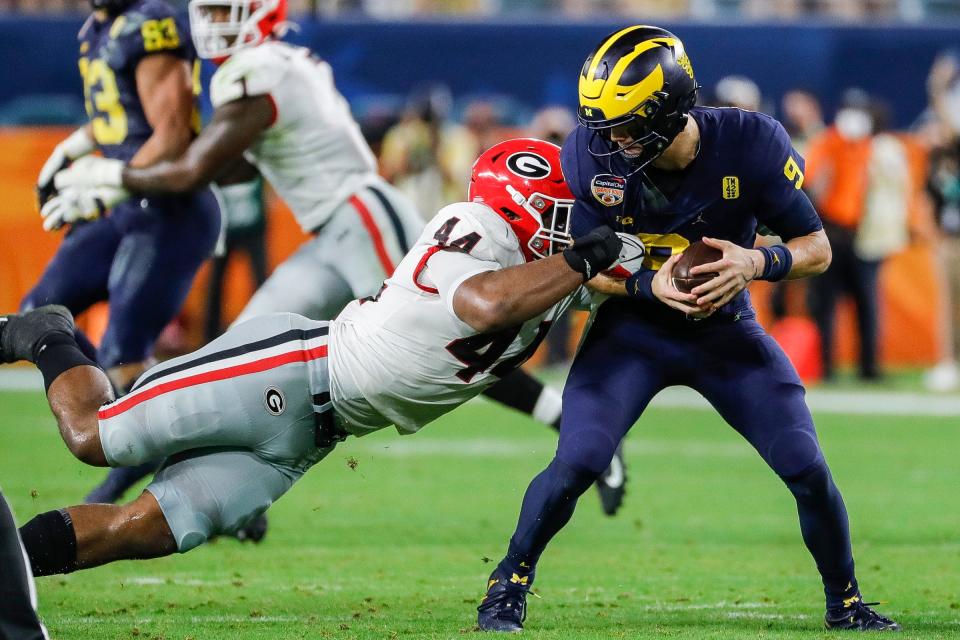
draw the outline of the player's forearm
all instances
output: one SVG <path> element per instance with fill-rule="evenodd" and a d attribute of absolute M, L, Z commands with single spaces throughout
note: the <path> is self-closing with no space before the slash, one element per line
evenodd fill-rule
<path fill-rule="evenodd" d="M 459 318 L 481 333 L 489 332 L 520 324 L 548 310 L 576 289 L 583 281 L 583 276 L 572 269 L 560 254 L 537 261 L 496 271 L 482 273 L 472 277 L 459 286 L 454 296 L 454 310 Z"/>
<path fill-rule="evenodd" d="M 792 268 L 785 279 L 797 279 L 822 274 L 829 266 L 832 259 L 832 253 L 829 241 L 824 231 L 820 230 L 810 234 L 792 239 L 785 244 L 790 251 L 793 258 Z"/>
<path fill-rule="evenodd" d="M 154 132 L 140 148 L 128 163 L 130 167 L 145 167 L 164 161 L 174 160 L 182 156 L 189 146 L 193 136 L 188 122 L 172 122 L 168 125 L 154 130 Z"/>
<path fill-rule="evenodd" d="M 145 167 L 139 167 L 127 166 L 122 173 L 123 186 L 129 191 L 136 193 L 154 194 L 159 193 L 184 193 L 193 191 L 209 183 L 214 175 L 214 168 L 198 162 L 188 154 L 174 161 L 164 161 Z"/>

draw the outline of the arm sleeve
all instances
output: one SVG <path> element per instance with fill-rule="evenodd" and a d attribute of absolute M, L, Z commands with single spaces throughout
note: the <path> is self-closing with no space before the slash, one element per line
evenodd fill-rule
<path fill-rule="evenodd" d="M 809 234 L 822 229 L 822 221 L 802 188 L 804 180 L 804 160 L 793 147 L 788 134 L 780 123 L 770 119 L 771 125 L 767 145 L 763 152 L 759 154 L 757 172 L 761 182 L 757 216 L 758 222 L 771 230 L 785 240 Z"/>

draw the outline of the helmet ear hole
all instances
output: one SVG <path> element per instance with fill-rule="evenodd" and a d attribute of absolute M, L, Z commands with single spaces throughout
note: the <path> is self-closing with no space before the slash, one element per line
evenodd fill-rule
<path fill-rule="evenodd" d="M 506 207 L 500 207 L 500 212 L 509 220 L 517 221 L 522 219 L 522 216 L 514 212 Z"/>

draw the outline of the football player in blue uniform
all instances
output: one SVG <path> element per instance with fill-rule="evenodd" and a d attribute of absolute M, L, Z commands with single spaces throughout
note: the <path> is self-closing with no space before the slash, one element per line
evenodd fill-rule
<path fill-rule="evenodd" d="M 115 388 L 122 394 L 148 365 L 157 336 L 181 308 L 196 272 L 214 247 L 220 224 L 218 204 L 207 187 L 185 194 L 130 198 L 124 189 L 104 188 L 93 191 L 66 190 L 54 196 L 53 179 L 56 172 L 78 158 L 98 150 L 105 156 L 141 166 L 179 157 L 199 132 L 199 114 L 194 90 L 199 69 L 189 33 L 173 8 L 162 0 L 91 0 L 93 11 L 79 33 L 79 64 L 89 122 L 59 144 L 42 169 L 37 185 L 42 204 L 52 196 L 60 200 L 67 214 L 45 218 L 44 225 L 50 231 L 69 225 L 62 243 L 38 282 L 21 303 L 22 311 L 50 303 L 63 304 L 75 314 L 102 300 L 110 300 L 109 322 L 95 359 L 107 371 Z M 106 487 L 90 496 L 95 501 L 112 501 L 120 497 Z M 74 206 L 79 198 L 94 198 L 96 206 Z M 92 357 L 94 347 L 84 340 L 87 349 Z M 68 212 L 89 212 L 81 217 Z"/>
<path fill-rule="evenodd" d="M 599 288 L 612 296 L 599 310 L 571 369 L 564 393 L 561 433 L 555 459 L 529 484 L 507 554 L 490 577 L 479 611 L 479 626 L 488 631 L 520 631 L 537 562 L 549 541 L 571 518 L 578 498 L 608 464 L 618 444 L 657 392 L 670 385 L 686 385 L 700 392 L 732 427 L 745 437 L 796 498 L 802 536 L 822 577 L 826 596 L 826 626 L 831 629 L 896 630 L 900 626 L 863 603 L 855 575 L 846 509 L 823 456 L 798 374 L 775 341 L 758 325 L 746 286 L 754 279 L 800 278 L 824 272 L 832 256 L 818 215 L 802 190 L 803 162 L 780 123 L 765 115 L 736 109 L 695 108 L 698 88 L 689 58 L 677 36 L 656 27 L 633 26 L 607 36 L 586 60 L 579 79 L 579 126 L 568 138 L 562 150 L 563 171 L 576 198 L 572 224 L 574 235 L 602 224 L 638 236 L 646 245 L 645 267 L 626 280 L 606 280 Z M 672 286 L 673 268 L 685 247 L 699 240 L 723 252 L 723 259 L 694 268 L 692 274 L 719 274 L 686 294 Z M 753 249 L 759 223 L 776 232 L 786 244 Z"/>

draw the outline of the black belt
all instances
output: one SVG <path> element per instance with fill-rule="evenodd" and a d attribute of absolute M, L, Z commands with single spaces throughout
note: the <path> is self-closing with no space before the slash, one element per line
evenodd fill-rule
<path fill-rule="evenodd" d="M 317 447 L 321 449 L 332 448 L 338 443 L 343 441 L 349 436 L 348 432 L 344 430 L 336 424 L 335 415 L 333 409 L 330 409 L 321 413 L 315 413 L 315 443 Z"/>

